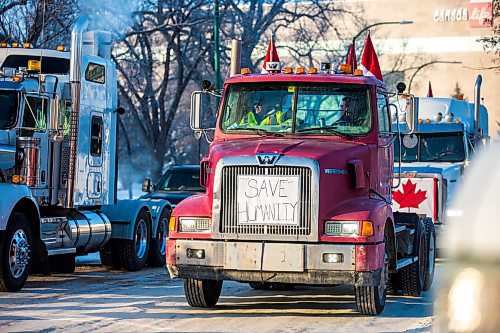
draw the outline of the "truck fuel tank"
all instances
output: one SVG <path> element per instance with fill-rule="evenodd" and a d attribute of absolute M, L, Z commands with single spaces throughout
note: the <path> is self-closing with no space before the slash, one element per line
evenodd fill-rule
<path fill-rule="evenodd" d="M 75 247 L 78 254 L 97 251 L 109 241 L 111 234 L 111 223 L 107 216 L 99 212 L 87 211 L 73 211 L 67 214 L 67 222 L 64 230 L 69 238 L 65 240 L 64 245 L 66 247 Z"/>

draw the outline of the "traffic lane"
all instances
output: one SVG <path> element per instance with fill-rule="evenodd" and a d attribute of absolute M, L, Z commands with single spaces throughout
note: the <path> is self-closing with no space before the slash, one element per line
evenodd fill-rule
<path fill-rule="evenodd" d="M 356 310 L 352 287 L 340 286 L 333 288 L 322 288 L 300 287 L 292 291 L 257 291 L 244 284 L 225 282 L 220 301 L 215 309 L 198 309 L 189 307 L 185 301 L 182 281 L 169 279 L 164 268 L 146 269 L 140 272 L 110 272 L 100 266 L 88 267 L 78 267 L 75 275 L 32 276 L 21 293 L 1 293 L 0 331 L 21 331 L 38 330 L 83 332 L 92 331 L 223 331 L 257 331 L 261 332 L 282 331 L 336 331 L 354 330 L 366 332 L 424 332 L 431 331 L 432 317 L 432 293 L 425 293 L 419 298 L 389 296 L 385 311 L 378 317 L 361 316 Z M 442 268 L 438 265 L 438 275 Z"/>

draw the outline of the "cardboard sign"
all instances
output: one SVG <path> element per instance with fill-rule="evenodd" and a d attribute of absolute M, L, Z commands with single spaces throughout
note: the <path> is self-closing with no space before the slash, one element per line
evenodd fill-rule
<path fill-rule="evenodd" d="M 261 176 L 239 175 L 237 181 L 237 194 L 238 224 L 256 224 L 279 225 L 299 225 L 300 181 L 300 176 Z"/>

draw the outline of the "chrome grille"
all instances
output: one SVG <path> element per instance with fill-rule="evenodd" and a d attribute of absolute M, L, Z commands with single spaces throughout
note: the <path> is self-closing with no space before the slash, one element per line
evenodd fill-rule
<path fill-rule="evenodd" d="M 251 166 L 225 166 L 222 170 L 221 195 L 221 215 L 220 232 L 224 234 L 269 235 L 278 235 L 305 236 L 311 234 L 311 222 L 313 217 L 311 216 L 312 206 L 311 197 L 312 193 L 311 184 L 311 169 L 306 167 L 286 166 L 267 167 Z M 298 226 L 284 225 L 264 225 L 252 224 L 238 225 L 237 220 L 237 179 L 238 175 L 261 175 L 284 176 L 300 176 L 300 217 Z"/>

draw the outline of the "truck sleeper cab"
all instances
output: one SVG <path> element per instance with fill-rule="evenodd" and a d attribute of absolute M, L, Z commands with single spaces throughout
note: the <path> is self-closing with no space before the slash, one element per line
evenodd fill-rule
<path fill-rule="evenodd" d="M 347 284 L 355 286 L 357 306 L 361 313 L 376 315 L 384 308 L 390 273 L 399 284 L 396 289 L 410 295 L 418 295 L 424 287 L 427 264 L 427 225 L 414 214 L 393 215 L 390 204 L 393 173 L 392 143 L 395 139 L 390 127 L 388 98 L 382 82 L 370 77 L 334 74 L 297 75 L 292 74 L 238 75 L 226 80 L 221 109 L 209 155 L 202 161 L 200 179 L 207 189 L 205 194 L 190 197 L 179 204 L 172 213 L 167 244 L 167 266 L 171 276 L 184 278 L 186 298 L 191 306 L 212 307 L 218 302 L 223 280 L 250 282 L 253 287 L 264 288 L 272 284 L 281 287 L 296 284 L 321 285 Z M 194 92 L 192 119 L 199 119 L 196 101 L 199 96 Z M 247 115 L 251 112 L 257 121 L 250 124 Z M 276 121 L 263 121 L 274 114 Z"/>

